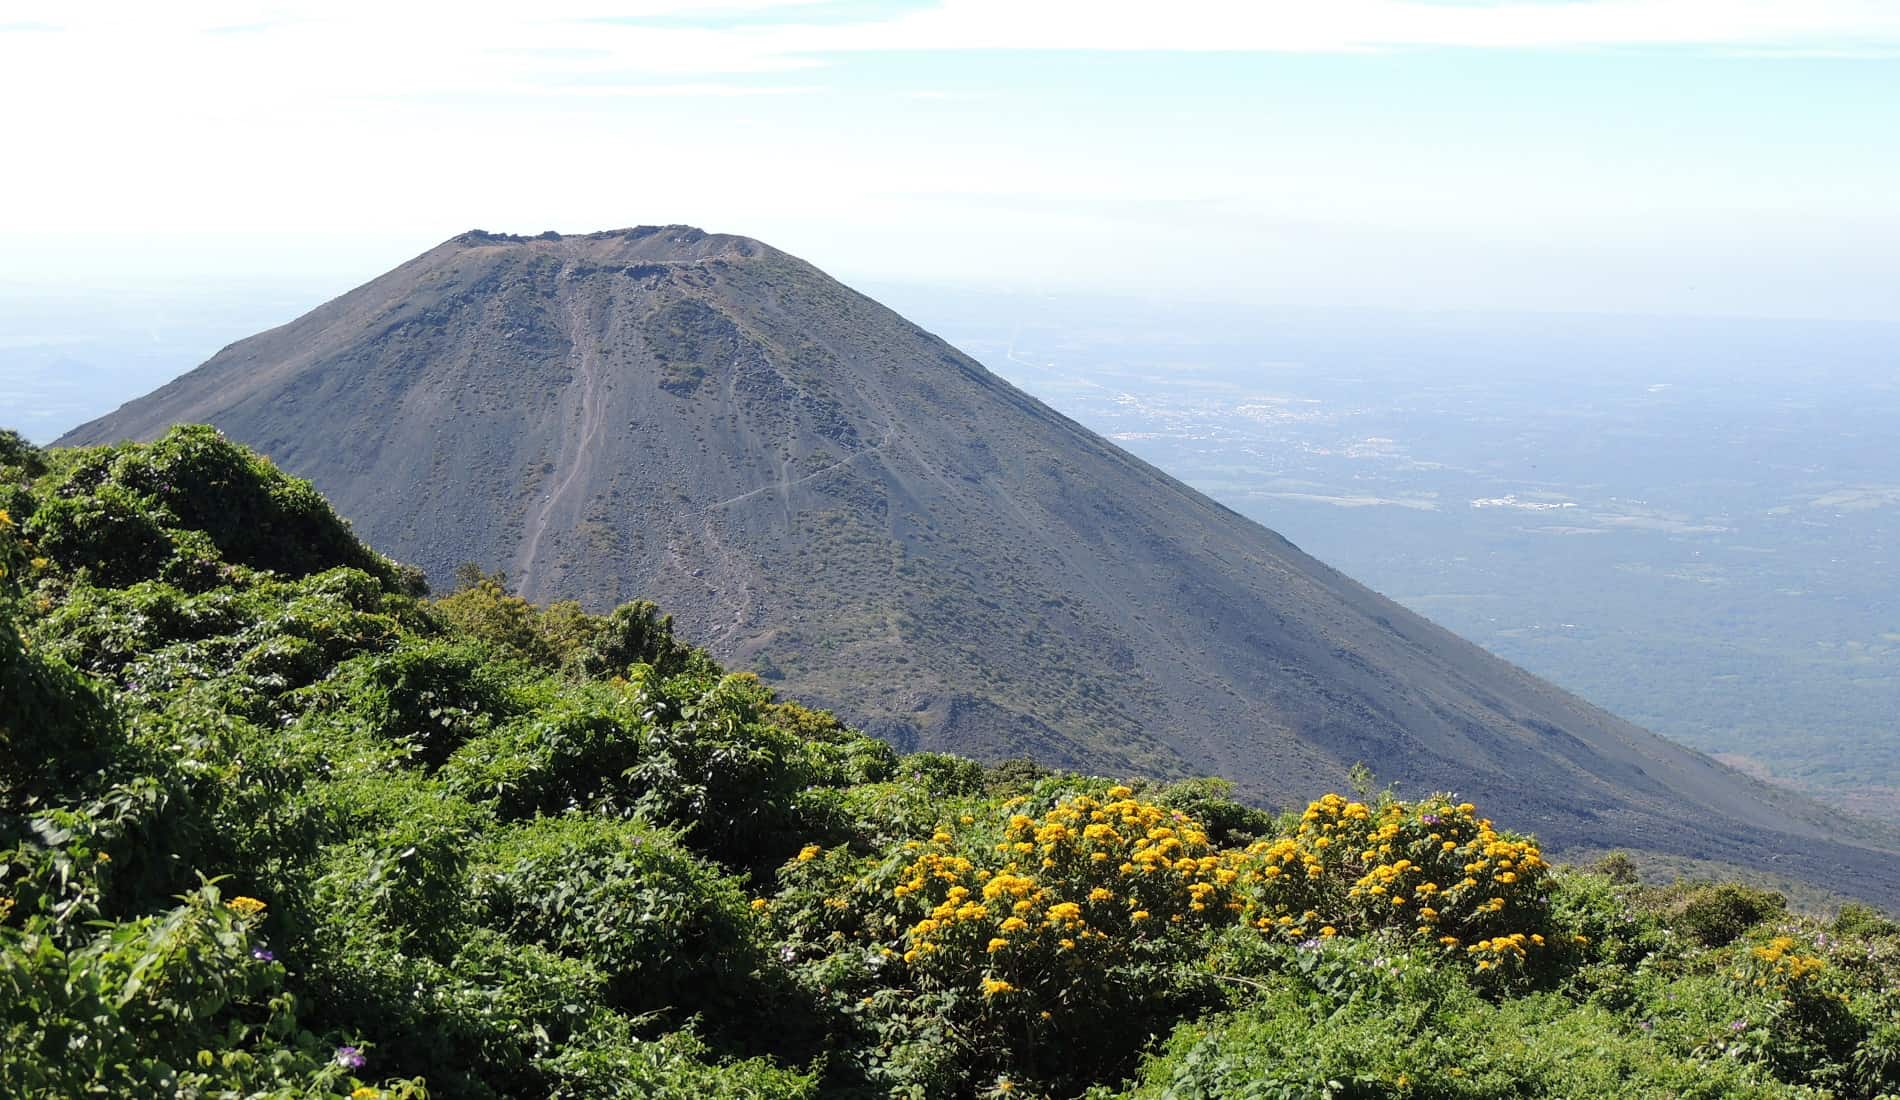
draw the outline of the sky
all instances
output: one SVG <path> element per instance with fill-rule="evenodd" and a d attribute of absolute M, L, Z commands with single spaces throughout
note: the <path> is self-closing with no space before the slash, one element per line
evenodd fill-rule
<path fill-rule="evenodd" d="M 0 295 L 64 283 L 309 280 L 347 288 L 466 228 L 526 233 L 679 222 L 761 238 L 849 279 L 1271 304 L 1900 319 L 1900 3 L 1895 0 L 1365 0 L 1129 3 L 1122 0 L 766 0 L 173 2 L 3 0 L 0 24 Z"/>

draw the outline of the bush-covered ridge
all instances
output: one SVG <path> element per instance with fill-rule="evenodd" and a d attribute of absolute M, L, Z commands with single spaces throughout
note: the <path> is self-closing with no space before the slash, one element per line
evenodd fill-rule
<path fill-rule="evenodd" d="M 439 601 L 419 597 L 411 575 L 361 547 L 311 489 L 204 429 L 180 429 L 154 445 L 43 453 L 0 435 L 0 1095 L 739 1097 L 1040 1095 L 1262 1097 L 1880 1096 L 1900 1089 L 1900 928 L 1859 908 L 1826 924 L 1788 914 L 1776 896 L 1736 885 L 1645 889 L 1620 871 L 1562 869 L 1457 798 L 1326 797 L 1278 817 L 1231 801 L 1219 783 L 1123 783 L 927 754 L 906 756 L 719 668 L 646 603 L 596 617 L 571 604 L 536 609 L 478 573 Z"/>

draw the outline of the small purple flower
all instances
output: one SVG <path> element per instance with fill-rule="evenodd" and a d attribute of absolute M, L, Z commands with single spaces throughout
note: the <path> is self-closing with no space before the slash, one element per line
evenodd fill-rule
<path fill-rule="evenodd" d="M 790 964 L 796 961 L 797 957 L 797 952 L 793 947 L 786 945 L 781 948 L 780 953 L 780 957 L 783 963 Z"/>
<path fill-rule="evenodd" d="M 259 947 L 251 950 L 251 957 L 255 960 L 266 963 L 275 961 L 274 953 L 267 949 Z"/>
<path fill-rule="evenodd" d="M 1323 942 L 1318 938 L 1309 938 L 1300 942 L 1299 947 L 1303 950 L 1318 950 Z"/>
<path fill-rule="evenodd" d="M 1439 823 L 1440 819 L 1438 815 L 1433 813 L 1422 814 L 1420 819 L 1423 824 L 1428 825 L 1435 825 Z"/>
<path fill-rule="evenodd" d="M 366 1064 L 367 1060 L 358 1047 L 351 1045 L 345 1045 L 337 1048 L 334 1056 L 336 1064 L 345 1068 L 354 1070 L 363 1068 Z"/>
<path fill-rule="evenodd" d="M 1744 1019 L 1738 1019 L 1729 1025 L 1730 1032 L 1739 1032 L 1743 1030 L 1748 1026 L 1748 1022 Z"/>

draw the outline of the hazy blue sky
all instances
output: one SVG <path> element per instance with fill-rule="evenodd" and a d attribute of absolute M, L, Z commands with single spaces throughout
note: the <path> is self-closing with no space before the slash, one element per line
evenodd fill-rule
<path fill-rule="evenodd" d="M 952 0 L 945 2 L 491 2 L 77 3 L 10 0 L 0 11 L 0 281 L 306 276 L 354 283 L 462 229 L 577 231 L 676 220 L 764 238 L 845 276 L 1276 302 L 1900 318 L 1900 3 L 1835 0 L 1580 0 L 1573 2 L 1374 0 L 1131 3 Z"/>

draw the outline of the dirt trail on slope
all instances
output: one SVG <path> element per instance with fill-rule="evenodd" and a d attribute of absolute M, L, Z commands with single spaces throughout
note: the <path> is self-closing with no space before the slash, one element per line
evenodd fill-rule
<path fill-rule="evenodd" d="M 578 433 L 564 433 L 560 468 L 565 471 L 550 492 L 535 517 L 529 521 L 515 559 L 515 590 L 533 599 L 538 570 L 537 564 L 539 547 L 550 525 L 554 510 L 568 492 L 585 466 L 605 417 L 605 404 L 600 395 L 602 369 L 597 340 L 583 338 L 585 305 L 578 293 L 568 295 L 567 314 L 569 343 L 580 387 L 578 417 L 580 424 Z M 564 268 L 559 279 L 569 280 L 571 268 Z M 570 438 L 573 443 L 571 456 L 567 443 Z"/>
<path fill-rule="evenodd" d="M 795 478 L 787 479 L 783 476 L 778 480 L 729 498 L 713 502 L 690 514 L 689 518 L 698 516 L 769 493 L 778 493 L 783 499 L 793 487 L 812 481 L 870 455 L 879 453 L 891 442 L 892 432 L 888 429 L 882 439 L 877 443 L 853 453 L 844 458 L 810 473 Z"/>

